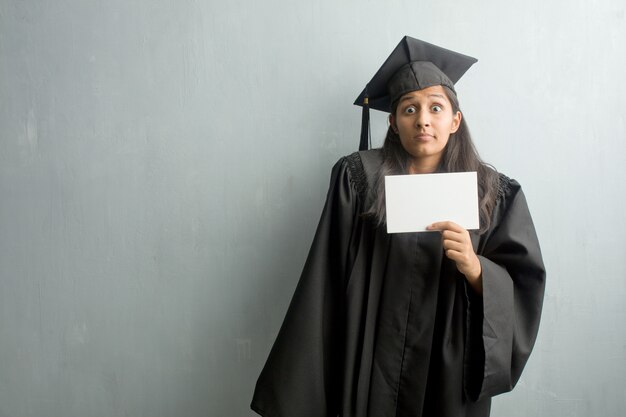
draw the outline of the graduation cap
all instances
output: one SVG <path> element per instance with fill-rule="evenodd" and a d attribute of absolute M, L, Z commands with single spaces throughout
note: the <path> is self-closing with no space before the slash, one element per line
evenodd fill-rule
<path fill-rule="evenodd" d="M 369 138 L 369 108 L 387 112 L 391 112 L 391 104 L 408 92 L 419 90 L 436 85 L 442 85 L 448 87 L 455 92 L 454 85 L 477 60 L 473 58 L 420 40 L 405 36 L 359 95 L 354 104 L 363 107 L 363 112 L 359 150 L 368 150 Z"/>

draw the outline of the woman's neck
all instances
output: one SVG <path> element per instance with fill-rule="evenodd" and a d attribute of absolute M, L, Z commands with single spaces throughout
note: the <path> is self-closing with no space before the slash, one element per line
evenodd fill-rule
<path fill-rule="evenodd" d="M 409 161 L 408 170 L 409 174 L 423 174 L 432 173 L 436 172 L 439 166 L 439 159 L 425 160 L 426 159 L 417 160 L 413 159 Z"/>

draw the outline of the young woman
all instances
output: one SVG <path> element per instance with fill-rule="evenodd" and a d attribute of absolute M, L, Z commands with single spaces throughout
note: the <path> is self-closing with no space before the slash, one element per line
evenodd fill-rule
<path fill-rule="evenodd" d="M 475 150 L 457 100 L 454 84 L 476 60 L 412 38 L 404 38 L 356 101 L 389 112 L 389 129 L 382 149 L 358 152 L 341 159 L 333 169 L 326 204 L 303 272 L 282 327 L 255 389 L 252 409 L 266 417 L 342 416 L 346 417 L 489 416 L 491 396 L 511 390 L 519 378 L 533 346 L 538 329 L 544 290 L 545 272 L 535 231 L 520 184 L 482 163 Z M 428 227 L 431 232 L 388 234 L 385 227 L 384 179 L 385 175 L 477 171 L 481 230 L 469 231 L 450 221 L 437 222 Z"/>

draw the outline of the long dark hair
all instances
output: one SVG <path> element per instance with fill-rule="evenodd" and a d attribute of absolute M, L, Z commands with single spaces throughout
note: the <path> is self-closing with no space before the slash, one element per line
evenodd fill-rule
<path fill-rule="evenodd" d="M 458 130 L 450 136 L 441 158 L 437 172 L 460 172 L 477 171 L 478 182 L 480 227 L 480 233 L 484 233 L 489 227 L 491 220 L 491 214 L 495 206 L 498 189 L 499 176 L 496 170 L 481 160 L 471 138 L 465 117 L 462 117 Z M 410 156 L 402 146 L 399 136 L 390 125 L 382 148 L 384 161 L 377 175 L 375 189 L 376 195 L 369 210 L 366 214 L 371 215 L 378 226 L 384 225 L 386 218 L 384 176 L 389 175 L 409 174 Z M 452 110 L 454 114 L 461 109 L 456 95 L 450 88 L 443 86 L 447 97 L 452 105 Z M 391 110 L 395 114 L 399 100 L 392 103 Z"/>

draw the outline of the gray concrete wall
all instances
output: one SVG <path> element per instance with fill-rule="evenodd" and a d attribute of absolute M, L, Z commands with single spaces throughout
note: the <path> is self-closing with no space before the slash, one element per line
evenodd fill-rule
<path fill-rule="evenodd" d="M 253 386 L 281 322 L 304 261 L 323 202 L 332 163 L 357 147 L 361 113 L 350 103 L 405 33 L 480 58 L 458 86 L 463 109 L 483 157 L 524 186 L 540 237 L 549 274 L 544 317 L 536 349 L 516 391 L 495 399 L 493 416 L 622 416 L 626 407 L 626 293 L 625 104 L 626 29 L 623 1 L 483 2 L 260 1 L 60 0 L 52 2 L 0 0 L 0 417 L 175 416 L 251 416 L 248 406 Z M 386 124 L 383 114 L 373 118 L 374 143 L 381 143 Z"/>

